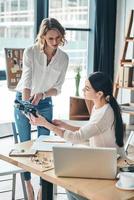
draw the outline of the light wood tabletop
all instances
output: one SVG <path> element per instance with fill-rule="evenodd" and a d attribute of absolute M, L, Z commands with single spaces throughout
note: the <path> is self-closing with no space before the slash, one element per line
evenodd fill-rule
<path fill-rule="evenodd" d="M 17 166 L 27 171 L 29 171 L 41 177 L 45 180 L 51 183 L 53 183 L 63 187 L 73 192 L 83 196 L 91 200 L 134 200 L 134 190 L 129 191 L 125 190 L 122 190 L 115 187 L 116 180 L 108 180 L 92 179 L 72 178 L 66 178 L 56 177 L 55 173 L 54 172 L 53 165 L 51 165 L 52 157 L 52 152 L 42 152 L 38 153 L 38 159 L 42 162 L 42 159 L 47 158 L 47 161 L 50 161 L 50 166 L 45 167 L 43 166 L 42 168 L 42 163 L 37 162 L 36 162 L 29 157 L 10 157 L 9 154 L 10 150 L 15 148 L 20 149 L 29 149 L 33 143 L 34 142 L 30 141 L 28 142 L 21 143 L 13 146 L 7 146 L 6 151 L 0 148 L 0 159 L 4 160 Z"/>

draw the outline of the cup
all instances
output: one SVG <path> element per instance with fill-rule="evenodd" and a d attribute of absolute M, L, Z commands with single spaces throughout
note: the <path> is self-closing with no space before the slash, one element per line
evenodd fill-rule
<path fill-rule="evenodd" d="M 119 176 L 119 178 L 120 184 L 122 188 L 134 188 L 134 173 L 128 172 L 121 172 Z"/>

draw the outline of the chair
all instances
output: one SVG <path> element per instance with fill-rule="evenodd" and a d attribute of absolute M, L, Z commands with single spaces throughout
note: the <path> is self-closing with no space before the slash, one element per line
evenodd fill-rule
<path fill-rule="evenodd" d="M 127 156 L 128 152 L 129 145 L 134 146 L 134 131 L 132 129 L 125 144 L 124 150 L 125 149 L 126 154 Z"/>
<path fill-rule="evenodd" d="M 12 191 L 12 200 L 15 200 L 16 183 L 16 176 L 19 172 L 20 176 L 23 190 L 23 195 L 25 200 L 28 200 L 26 189 L 25 183 L 24 180 L 23 173 L 24 171 L 18 167 L 15 166 L 2 160 L 0 160 L 0 176 L 3 176 L 12 175 L 12 179 L 5 179 L 0 181 L 0 182 L 5 181 L 13 180 L 12 181 L 12 190 L 8 190 L 0 191 L 0 193 L 2 193 Z M 17 133 L 16 130 L 15 123 L 8 123 L 8 132 L 10 129 L 10 133 L 12 133 L 14 137 L 15 143 L 18 143 Z"/>

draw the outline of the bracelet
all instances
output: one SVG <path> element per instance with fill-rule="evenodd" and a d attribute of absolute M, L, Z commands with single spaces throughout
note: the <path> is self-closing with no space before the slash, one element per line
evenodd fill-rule
<path fill-rule="evenodd" d="M 43 100 L 47 97 L 46 92 L 44 92 L 42 98 Z"/>

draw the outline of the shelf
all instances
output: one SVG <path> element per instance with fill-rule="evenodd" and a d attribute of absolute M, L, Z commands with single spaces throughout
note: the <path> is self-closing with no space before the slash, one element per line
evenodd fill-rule
<path fill-rule="evenodd" d="M 130 59 L 125 59 L 127 60 L 121 60 L 121 66 L 123 66 L 126 67 L 124 66 L 129 67 L 134 67 L 134 60 Z"/>
<path fill-rule="evenodd" d="M 134 42 L 134 37 L 127 37 L 126 40 L 128 42 Z"/>
<path fill-rule="evenodd" d="M 134 90 L 134 86 L 130 87 L 125 87 L 117 85 L 116 87 L 119 88 L 125 89 Z"/>
<path fill-rule="evenodd" d="M 122 104 L 120 105 L 121 109 L 121 112 L 132 115 L 134 115 L 134 103 L 124 103 L 126 104 Z"/>
<path fill-rule="evenodd" d="M 134 112 L 130 111 L 132 112 L 128 111 L 126 111 L 122 110 L 121 112 L 126 114 L 133 115 L 134 115 Z"/>
<path fill-rule="evenodd" d="M 134 76 L 134 59 L 131 55 L 131 58 L 130 55 L 127 55 L 128 48 L 130 43 L 129 42 L 133 45 L 134 39 L 134 35 L 131 35 L 133 27 L 134 14 L 134 10 L 131 10 L 131 13 L 128 25 L 127 34 L 125 38 L 123 52 L 122 51 L 122 56 L 120 62 L 120 66 L 118 74 L 116 79 L 116 83 L 114 85 L 114 90 L 113 94 L 116 99 L 118 94 L 119 88 L 123 89 L 127 89 L 131 91 L 128 92 L 134 91 L 133 74 Z M 134 103 L 130 103 L 132 102 L 128 103 L 127 103 L 120 105 L 121 111 L 123 113 L 129 114 L 130 115 L 134 115 Z M 132 47 L 130 46 L 133 51 L 133 46 Z"/>

